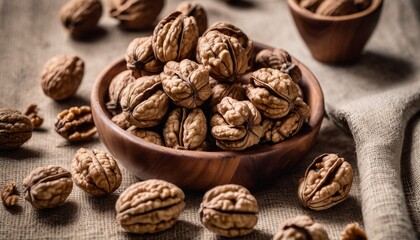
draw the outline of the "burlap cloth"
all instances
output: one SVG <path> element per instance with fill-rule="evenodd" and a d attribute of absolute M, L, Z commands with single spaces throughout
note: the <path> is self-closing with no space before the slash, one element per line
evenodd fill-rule
<path fill-rule="evenodd" d="M 339 234 L 347 223 L 357 222 L 364 226 L 370 239 L 414 239 L 419 237 L 420 225 L 420 117 L 418 113 L 420 108 L 420 2 L 415 0 L 386 1 L 379 24 L 359 61 L 351 65 L 335 66 L 320 63 L 314 60 L 298 34 L 284 0 L 241 1 L 239 5 L 229 5 L 224 1 L 200 1 L 206 7 L 210 23 L 220 20 L 225 20 L 239 26 L 254 40 L 286 49 L 310 68 L 318 78 L 324 91 L 328 115 L 339 125 L 350 131 L 351 136 L 328 120 L 325 120 L 315 146 L 293 171 L 261 189 L 253 190 L 261 209 L 255 233 L 242 239 L 270 239 L 276 232 L 279 224 L 286 219 L 301 214 L 307 214 L 324 225 L 332 239 L 339 239 Z M 68 37 L 58 18 L 58 11 L 65 1 L 51 0 L 0 0 L 0 107 L 9 107 L 23 110 L 29 104 L 37 102 L 45 119 L 42 130 L 34 132 L 32 139 L 19 150 L 10 152 L 0 152 L 0 187 L 8 180 L 15 180 L 21 187 L 22 180 L 33 168 L 54 163 L 69 168 L 71 159 L 80 146 L 105 149 L 97 137 L 91 142 L 77 145 L 68 143 L 53 131 L 55 115 L 65 108 L 75 105 L 89 104 L 90 92 L 94 81 L 101 70 L 112 61 L 123 56 L 128 44 L 133 38 L 152 34 L 149 32 L 125 32 L 118 28 L 116 22 L 105 13 L 100 22 L 102 29 L 97 38 L 86 41 L 75 41 Z M 177 224 L 170 230 L 157 234 L 140 237 L 124 233 L 115 220 L 114 204 L 120 192 L 138 180 L 123 169 L 123 184 L 116 193 L 107 197 L 90 197 L 75 186 L 65 205 L 54 209 L 39 211 L 33 209 L 29 203 L 20 200 L 19 207 L 12 210 L 0 206 L 0 239 L 115 239 L 138 238 L 163 239 L 213 239 L 217 237 L 201 226 L 197 212 L 203 193 L 186 193 L 186 207 Z M 299 204 L 296 194 L 298 180 L 304 173 L 305 168 L 315 156 L 325 152 L 334 152 L 344 157 L 354 166 L 355 174 L 354 184 L 348 200 L 328 210 L 317 212 L 305 209 Z M 76 97 L 69 101 L 58 103 L 44 96 L 38 82 L 40 71 L 45 62 L 52 56 L 71 52 L 82 57 L 86 63 L 85 77 Z M 167 1 L 162 15 L 169 13 L 180 1 Z"/>

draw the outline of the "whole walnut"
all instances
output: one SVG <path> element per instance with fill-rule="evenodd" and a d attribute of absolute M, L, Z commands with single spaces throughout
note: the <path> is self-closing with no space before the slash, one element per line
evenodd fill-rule
<path fill-rule="evenodd" d="M 17 149 L 26 142 L 32 137 L 33 126 L 30 120 L 20 112 L 17 110 L 6 108 L 0 108 L 0 150 L 4 150 Z"/>
<path fill-rule="evenodd" d="M 237 38 L 223 34 L 215 30 L 213 31 L 209 31 L 203 34 L 204 35 L 198 39 L 197 52 L 196 58 L 198 62 L 203 64 L 207 69 L 208 67 L 211 76 L 219 81 L 226 81 L 230 82 L 235 81 L 238 77 L 247 71 L 249 58 L 246 51 Z"/>
<path fill-rule="evenodd" d="M 152 46 L 152 37 L 145 37 L 135 38 L 129 45 L 127 49 L 125 59 L 127 63 L 127 68 L 132 70 L 134 76 L 139 77 L 148 75 L 159 74 L 163 69 L 164 64 L 155 58 Z"/>
<path fill-rule="evenodd" d="M 216 139 L 216 145 L 225 150 L 230 150 L 237 151 L 242 150 L 259 143 L 260 139 L 263 134 L 263 128 L 261 125 L 261 116 L 256 107 L 250 101 L 238 101 L 230 97 L 225 97 L 217 106 L 218 113 L 213 116 L 210 123 L 212 136 Z"/>
<path fill-rule="evenodd" d="M 63 168 L 58 166 L 54 166 L 50 165 L 45 167 L 39 167 L 33 170 L 23 181 L 23 183 L 25 198 L 34 207 L 38 209 L 51 208 L 61 205 L 67 198 L 71 192 L 73 187 L 73 183 L 70 172 Z"/>
<path fill-rule="evenodd" d="M 209 72 L 202 65 L 187 59 L 183 59 L 180 63 L 172 61 L 167 63 L 165 66 L 164 71 L 161 75 L 163 89 L 176 105 L 183 107 L 192 109 L 202 105 L 204 101 L 210 97 L 212 93 L 209 83 Z"/>
<path fill-rule="evenodd" d="M 121 111 L 120 101 L 122 96 L 122 92 L 126 86 L 130 83 L 135 81 L 137 79 L 131 74 L 133 73 L 129 70 L 125 70 L 113 78 L 108 89 L 108 92 L 109 100 L 106 104 L 106 106 L 108 110 L 111 114 L 115 115 L 121 112 L 122 110 Z"/>
<path fill-rule="evenodd" d="M 59 113 L 56 120 L 55 125 L 55 131 L 59 134 L 64 138 L 71 142 L 90 140 L 94 136 L 97 131 L 96 127 L 94 123 L 90 106 L 82 106 L 80 107 L 72 107 Z"/>
<path fill-rule="evenodd" d="M 41 73 L 40 82 L 43 90 L 45 94 L 55 100 L 63 100 L 73 96 L 76 92 L 82 80 L 84 73 L 84 64 L 83 60 L 76 56 L 72 55 L 62 55 L 51 58 L 45 65 Z"/>
<path fill-rule="evenodd" d="M 116 220 L 126 232 L 142 234 L 159 232 L 167 229 L 173 226 L 176 222 L 185 205 L 184 200 L 185 196 L 182 190 L 173 184 L 165 181 L 153 179 L 136 183 L 127 188 L 119 197 L 116 203 Z"/>
<path fill-rule="evenodd" d="M 277 120 L 267 119 L 263 120 L 262 124 L 264 128 L 264 140 L 267 142 L 277 143 L 282 141 L 289 137 L 295 135 L 308 120 L 309 119 L 310 111 L 309 106 L 299 97 L 297 97 L 294 103 L 294 108 L 290 111 L 288 115 Z"/>
<path fill-rule="evenodd" d="M 258 220 L 257 214 L 259 210 L 258 208 L 258 204 L 254 196 L 245 188 L 241 186 L 233 184 L 228 184 L 226 185 L 218 186 L 208 191 L 204 196 L 199 210 L 201 223 L 211 231 L 223 237 L 237 237 L 246 235 L 251 233 Z"/>
<path fill-rule="evenodd" d="M 351 165 L 344 159 L 335 154 L 331 154 L 325 153 L 315 158 L 314 160 L 307 169 L 304 177 L 300 179 L 298 194 L 299 199 L 304 206 L 314 210 L 322 210 L 327 209 L 343 201 L 347 198 L 351 188 L 353 179 L 353 173 Z"/>
<path fill-rule="evenodd" d="M 157 133 L 153 131 L 149 130 L 140 129 L 134 126 L 131 127 L 126 130 L 126 131 L 135 136 L 144 140 L 148 142 L 162 146 L 164 146 L 164 144 L 161 136 Z"/>
<path fill-rule="evenodd" d="M 202 146 L 206 138 L 207 130 L 207 123 L 206 118 L 204 113 L 201 109 L 197 108 L 191 110 L 183 108 L 175 108 L 169 115 L 165 125 L 163 129 L 163 135 L 166 147 L 181 149 L 190 149 L 188 150 L 196 149 Z"/>
<path fill-rule="evenodd" d="M 262 68 L 270 68 L 277 69 L 289 75 L 295 83 L 299 84 L 302 78 L 302 73 L 299 67 L 293 63 L 292 64 L 292 59 L 288 52 L 283 49 L 279 48 L 271 49 L 265 49 L 259 52 L 256 56 L 256 61 L 257 67 Z"/>
<path fill-rule="evenodd" d="M 75 184 L 84 191 L 95 196 L 107 195 L 112 193 L 119 188 L 122 181 L 121 173 L 117 163 L 109 153 L 95 149 L 80 148 L 75 155 L 72 161 L 71 168 L 72 178 Z"/>
<path fill-rule="evenodd" d="M 268 68 L 262 68 L 252 73 L 251 82 L 246 89 L 246 94 L 248 98 L 261 112 L 266 117 L 272 119 L 277 119 L 286 116 L 290 110 L 294 108 L 294 103 L 299 94 L 299 87 L 292 80 L 289 75 L 284 73 L 279 70 Z"/>
<path fill-rule="evenodd" d="M 329 240 L 328 234 L 325 229 L 321 224 L 314 222 L 312 218 L 307 216 L 298 216 L 293 218 L 292 218 L 285 221 L 280 225 L 278 233 L 273 237 L 273 240 L 292 240 L 290 239 L 297 240 Z"/>
<path fill-rule="evenodd" d="M 198 37 L 198 27 L 194 17 L 188 17 L 177 11 L 172 13 L 159 22 L 155 28 L 153 33 L 152 42 L 153 50 L 156 58 L 162 62 L 176 61 L 180 61 L 191 56 L 196 49 Z"/>
<path fill-rule="evenodd" d="M 61 20 L 65 28 L 69 31 L 72 36 L 79 37 L 84 35 L 88 33 L 92 30 L 96 28 L 99 20 L 102 14 L 102 5 L 100 0 L 70 0 L 61 8 L 60 15 Z"/>
<path fill-rule="evenodd" d="M 315 13 L 326 16 L 340 16 L 355 13 L 358 11 L 357 7 L 354 2 L 354 0 L 324 0 L 318 7 L 315 12 Z"/>
<path fill-rule="evenodd" d="M 119 20 L 122 27 L 126 29 L 137 30 L 142 30 L 151 28 L 154 24 L 157 17 L 163 8 L 164 4 L 164 0 L 108 0 L 109 5 L 109 9 L 111 17 Z"/>
<path fill-rule="evenodd" d="M 133 125 L 142 128 L 152 127 L 158 125 L 162 120 L 169 108 L 169 98 L 162 89 L 162 84 L 159 75 L 152 75 L 139 78 L 138 80 L 127 85 L 127 87 L 123 90 L 120 104 L 127 120 Z"/>
<path fill-rule="evenodd" d="M 177 6 L 176 10 L 181 12 L 186 16 L 190 16 L 194 17 L 197 23 L 198 28 L 199 32 L 199 36 L 200 36 L 206 31 L 208 24 L 207 15 L 205 10 L 202 5 L 196 2 L 184 1 Z"/>
<path fill-rule="evenodd" d="M 211 110 L 213 113 L 217 112 L 217 104 L 219 104 L 224 97 L 230 97 L 239 101 L 245 100 L 246 98 L 245 92 L 240 83 L 217 83 L 212 89 L 212 93 L 213 93 L 210 98 L 210 104 Z"/>
<path fill-rule="evenodd" d="M 125 130 L 132 126 L 131 124 L 126 118 L 124 113 L 120 113 L 112 117 L 111 121 L 115 123 L 117 125 L 124 130 Z"/>

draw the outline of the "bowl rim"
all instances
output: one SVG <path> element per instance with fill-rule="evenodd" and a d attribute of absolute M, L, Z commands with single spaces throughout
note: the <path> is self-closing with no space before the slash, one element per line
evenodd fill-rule
<path fill-rule="evenodd" d="M 340 16 L 325 16 L 317 14 L 314 13 L 308 10 L 301 7 L 297 4 L 296 0 L 287 0 L 287 2 L 290 8 L 294 11 L 307 18 L 314 20 L 329 22 L 333 21 L 334 22 L 342 22 L 351 20 L 358 19 L 371 14 L 377 10 L 383 4 L 383 0 L 372 0 L 371 4 L 368 8 L 356 13 Z"/>
<path fill-rule="evenodd" d="M 96 111 L 106 126 L 110 128 L 132 144 L 137 145 L 141 145 L 147 151 L 157 151 L 160 153 L 167 153 L 169 152 L 175 157 L 210 158 L 208 159 L 214 158 L 215 155 L 222 158 L 237 158 L 241 156 L 263 154 L 270 152 L 278 151 L 279 148 L 286 148 L 295 144 L 305 137 L 304 131 L 302 131 L 282 142 L 245 151 L 196 151 L 176 149 L 158 145 L 138 138 L 124 130 L 111 121 L 112 115 L 106 110 L 105 103 L 100 103 L 105 101 L 100 99 L 99 89 L 107 74 L 115 67 L 119 64 L 125 64 L 125 59 L 123 57 L 114 61 L 103 69 L 98 76 L 93 86 L 91 94 L 91 103 L 92 111 Z M 312 115 L 312 110 L 308 124 L 311 128 L 308 134 L 320 127 L 325 114 L 324 103 L 324 96 L 319 82 L 313 73 L 302 63 L 292 56 L 293 62 L 301 68 L 302 73 L 305 72 L 314 79 L 312 80 L 308 79 L 306 84 L 313 88 L 312 91 L 316 92 L 319 97 L 315 100 L 318 104 L 316 109 L 314 109 L 315 115 Z M 261 49 L 272 49 L 274 48 L 260 43 L 254 42 L 254 48 Z"/>

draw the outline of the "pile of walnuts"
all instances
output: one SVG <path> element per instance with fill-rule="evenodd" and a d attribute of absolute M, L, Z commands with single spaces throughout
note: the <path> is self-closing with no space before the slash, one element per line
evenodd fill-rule
<path fill-rule="evenodd" d="M 198 6 L 190 5 L 184 7 L 183 11 L 175 11 L 159 22 L 155 28 L 152 36 L 136 38 L 129 44 L 126 55 L 127 69 L 116 76 L 110 83 L 107 107 L 112 116 L 112 121 L 125 130 L 147 141 L 179 149 L 212 151 L 221 149 L 225 150 L 240 151 L 260 143 L 271 144 L 280 142 L 297 133 L 308 120 L 310 111 L 299 85 L 303 76 L 298 66 L 294 64 L 289 54 L 283 49 L 264 50 L 253 56 L 253 43 L 241 29 L 229 23 L 218 22 L 206 29 L 203 23 L 204 10 L 198 11 L 187 10 Z M 191 16 L 192 12 L 201 14 Z"/>

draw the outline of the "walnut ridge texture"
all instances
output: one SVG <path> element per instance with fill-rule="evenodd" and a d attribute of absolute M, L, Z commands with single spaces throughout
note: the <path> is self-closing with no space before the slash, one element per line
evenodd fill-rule
<path fill-rule="evenodd" d="M 82 106 L 80 107 L 72 107 L 59 113 L 56 120 L 55 125 L 55 131 L 63 137 L 69 141 L 74 142 L 79 141 L 90 140 L 96 134 L 97 130 L 94 124 L 90 106 Z"/>

